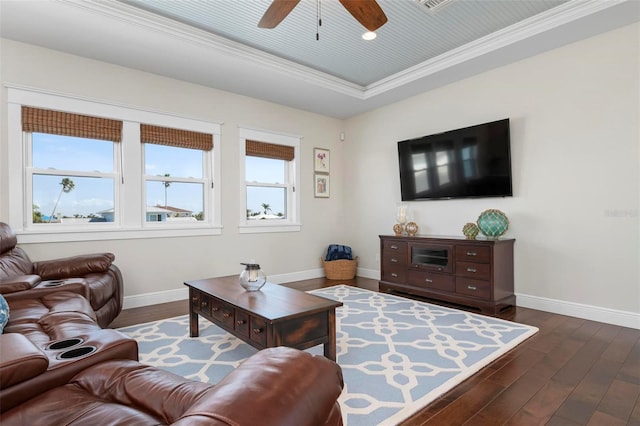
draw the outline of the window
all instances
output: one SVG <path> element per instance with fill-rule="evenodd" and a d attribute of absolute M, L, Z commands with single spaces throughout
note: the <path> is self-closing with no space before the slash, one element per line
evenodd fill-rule
<path fill-rule="evenodd" d="M 296 191 L 299 179 L 299 168 L 297 162 L 300 138 L 247 129 L 241 129 L 240 135 L 241 167 L 241 179 L 242 193 L 240 232 L 268 232 L 295 231 L 300 229 L 299 220 L 299 198 Z"/>
<path fill-rule="evenodd" d="M 146 205 L 145 214 L 145 222 L 160 222 L 183 223 L 205 221 L 207 215 L 206 188 L 212 186 L 210 180 L 206 175 L 207 165 L 207 154 L 213 147 L 213 136 L 209 134 L 142 124 L 140 132 L 144 147 L 144 158 Z"/>
<path fill-rule="evenodd" d="M 35 242 L 138 238 L 217 234 L 221 233 L 220 214 L 220 195 L 214 184 L 219 180 L 219 145 L 220 125 L 204 121 L 82 99 L 10 87 L 7 91 L 8 141 L 9 210 L 8 221 L 25 243 Z"/>
<path fill-rule="evenodd" d="M 25 218 L 28 224 L 38 226 L 49 225 L 68 226 L 82 224 L 94 224 L 114 221 L 116 179 L 118 175 L 115 152 L 121 139 L 122 122 L 120 121 L 29 107 L 22 107 L 22 126 L 27 144 L 26 169 L 27 188 L 26 207 L 31 214 Z M 109 211 L 108 215 L 101 214 Z"/>

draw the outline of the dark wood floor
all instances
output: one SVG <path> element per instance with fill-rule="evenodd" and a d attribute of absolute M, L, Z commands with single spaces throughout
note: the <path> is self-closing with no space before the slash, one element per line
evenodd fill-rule
<path fill-rule="evenodd" d="M 627 328 L 524 308 L 516 307 L 499 314 L 502 318 L 539 327 L 538 333 L 417 413 L 402 424 L 406 426 L 429 425 L 612 425 L 640 425 L 640 330 Z M 110 326 L 114 328 L 186 314 L 189 306 L 187 300 L 126 310 Z M 322 278 L 283 284 L 304 291 L 342 283 L 378 291 L 377 281 L 363 278 L 346 281 L 332 281 Z"/>

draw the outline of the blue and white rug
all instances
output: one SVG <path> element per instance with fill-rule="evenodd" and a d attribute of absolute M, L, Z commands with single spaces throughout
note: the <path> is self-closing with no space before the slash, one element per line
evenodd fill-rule
<path fill-rule="evenodd" d="M 340 285 L 309 292 L 317 295 L 341 301 L 345 305 L 336 310 L 337 328 L 337 360 L 343 371 L 345 387 L 340 399 L 345 424 L 351 426 L 392 425 L 399 423 L 537 332 L 538 328 L 499 319 L 345 285 Z M 141 362 L 163 368 L 185 377 L 212 383 L 217 382 L 257 350 L 202 318 L 200 320 L 200 338 L 188 338 L 189 319 L 185 316 L 119 329 L 138 341 Z M 322 354 L 322 345 L 308 350 L 315 354 Z"/>

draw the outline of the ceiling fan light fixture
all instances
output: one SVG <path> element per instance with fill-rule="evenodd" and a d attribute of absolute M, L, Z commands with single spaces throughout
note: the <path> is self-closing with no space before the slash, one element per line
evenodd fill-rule
<path fill-rule="evenodd" d="M 362 34 L 362 39 L 367 40 L 367 41 L 374 40 L 377 36 L 378 35 L 374 32 L 372 31 L 368 31 Z"/>

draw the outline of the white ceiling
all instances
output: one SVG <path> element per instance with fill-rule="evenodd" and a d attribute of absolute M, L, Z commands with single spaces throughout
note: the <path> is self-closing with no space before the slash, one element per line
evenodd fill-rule
<path fill-rule="evenodd" d="M 321 0 L 322 25 L 316 41 L 317 0 L 303 0 L 276 29 L 258 29 L 257 24 L 271 0 L 98 0 L 22 1 L 0 0 L 0 33 L 2 37 L 37 45 L 278 103 L 339 118 L 345 118 L 547 50 L 640 20 L 640 0 L 455 0 L 433 13 L 414 0 L 377 0 L 388 18 L 375 40 L 366 42 L 359 37 L 365 30 L 336 0 Z"/>

